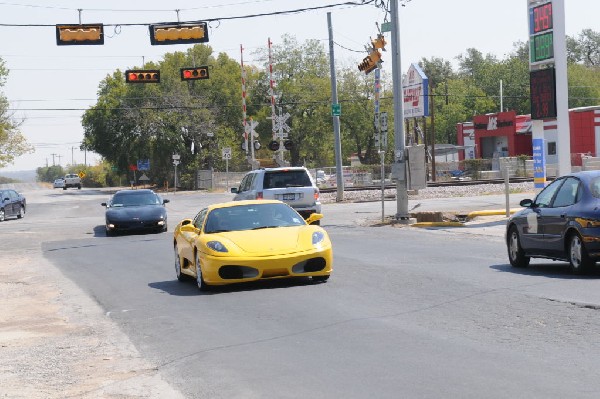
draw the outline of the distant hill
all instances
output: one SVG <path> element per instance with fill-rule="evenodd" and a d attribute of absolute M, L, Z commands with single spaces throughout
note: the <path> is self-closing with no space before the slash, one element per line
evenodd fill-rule
<path fill-rule="evenodd" d="M 11 179 L 14 181 L 31 183 L 36 182 L 37 174 L 36 170 L 30 170 L 28 171 L 0 171 L 0 183 L 4 183 L 2 177 L 9 179 Z"/>

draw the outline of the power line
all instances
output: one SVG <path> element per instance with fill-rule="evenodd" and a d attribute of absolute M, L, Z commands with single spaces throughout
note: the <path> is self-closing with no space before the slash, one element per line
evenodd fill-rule
<path fill-rule="evenodd" d="M 375 0 L 363 0 L 360 2 L 350 1 L 319 6 L 301 8 L 297 9 L 261 13 L 236 16 L 209 18 L 200 20 L 186 21 L 179 21 L 183 24 L 191 24 L 201 22 L 217 22 L 229 20 L 245 19 L 278 15 L 288 15 L 311 11 L 333 8 L 343 6 L 360 6 L 372 4 Z M 12 24 L 0 23 L 0 27 L 55 27 L 55 24 Z M 148 26 L 153 24 L 151 23 L 113 23 L 111 24 L 103 24 L 106 26 L 111 26 L 115 27 L 122 26 Z M 177 11 L 175 10 L 161 10 L 164 11 Z M 86 11 L 85 9 L 81 9 L 81 11 Z"/>

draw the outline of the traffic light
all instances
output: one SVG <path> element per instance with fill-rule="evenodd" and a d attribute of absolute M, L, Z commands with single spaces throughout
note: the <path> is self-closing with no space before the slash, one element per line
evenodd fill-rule
<path fill-rule="evenodd" d="M 125 72 L 126 82 L 129 83 L 160 83 L 160 70 L 126 70 Z"/>
<path fill-rule="evenodd" d="M 280 146 L 280 143 L 278 141 L 274 140 L 273 140 L 269 142 L 268 148 L 273 151 L 275 151 L 279 150 Z"/>
<path fill-rule="evenodd" d="M 369 55 L 364 58 L 362 62 L 358 64 L 359 71 L 363 71 L 367 74 L 379 67 L 382 62 L 381 57 L 381 51 L 385 51 L 385 46 L 387 43 L 384 36 L 382 34 L 378 34 L 377 38 L 371 40 L 371 51 Z"/>
<path fill-rule="evenodd" d="M 382 34 L 378 34 L 377 38 L 371 40 L 372 48 L 375 49 L 381 49 L 382 51 L 386 51 L 385 48 L 385 46 L 387 43 L 384 36 Z"/>
<path fill-rule="evenodd" d="M 285 141 L 284 142 L 284 148 L 289 151 L 289 150 L 293 149 L 294 145 L 293 141 L 291 140 L 287 140 Z"/>
<path fill-rule="evenodd" d="M 362 71 L 368 74 L 379 66 L 378 63 L 381 59 L 381 55 L 378 49 L 374 49 L 369 56 L 365 57 L 361 63 L 358 66 L 359 71 Z"/>
<path fill-rule="evenodd" d="M 181 81 L 188 80 L 193 80 L 208 79 L 209 75 L 208 66 L 199 66 L 201 67 L 187 68 L 181 68 Z"/>
<path fill-rule="evenodd" d="M 149 26 L 151 43 L 153 45 L 184 44 L 201 43 L 208 42 L 208 36 L 207 23 L 203 22 L 199 23 L 193 24 L 184 23 L 186 24 L 174 23 L 158 24 Z"/>
<path fill-rule="evenodd" d="M 83 25 L 56 25 L 56 35 L 57 45 L 103 45 L 104 43 L 103 24 L 87 24 Z"/>

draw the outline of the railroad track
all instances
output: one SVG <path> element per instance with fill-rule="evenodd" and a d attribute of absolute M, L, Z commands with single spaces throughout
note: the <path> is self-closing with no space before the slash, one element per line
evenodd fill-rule
<path fill-rule="evenodd" d="M 504 179 L 467 180 L 457 180 L 438 182 L 427 182 L 427 187 L 461 186 L 488 184 L 500 184 L 504 183 Z M 370 186 L 344 187 L 344 191 L 378 190 L 381 190 L 381 185 L 368 185 Z M 514 177 L 509 179 L 510 183 L 528 182 L 532 182 L 533 178 L 523 177 Z M 335 187 L 330 188 L 321 188 L 319 191 L 323 193 L 334 192 L 338 189 Z M 386 184 L 384 189 L 392 189 L 397 186 L 394 184 Z"/>

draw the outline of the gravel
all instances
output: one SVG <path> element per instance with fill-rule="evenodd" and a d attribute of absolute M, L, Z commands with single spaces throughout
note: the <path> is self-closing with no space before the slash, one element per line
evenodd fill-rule
<path fill-rule="evenodd" d="M 468 185 L 454 186 L 432 187 L 414 191 L 409 191 L 409 199 L 413 200 L 418 199 L 444 198 L 457 197 L 466 197 L 487 195 L 504 194 L 505 190 L 505 183 L 499 184 L 490 184 Z M 377 201 L 381 199 L 381 190 L 361 190 L 359 191 L 344 191 L 344 202 L 352 202 Z M 520 182 L 518 183 L 509 183 L 510 193 L 536 192 L 533 182 Z M 328 193 L 321 193 L 321 203 L 331 203 L 336 202 L 336 191 Z M 396 188 L 384 190 L 385 198 L 394 199 L 396 194 Z"/>

